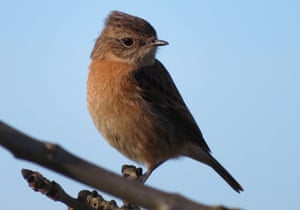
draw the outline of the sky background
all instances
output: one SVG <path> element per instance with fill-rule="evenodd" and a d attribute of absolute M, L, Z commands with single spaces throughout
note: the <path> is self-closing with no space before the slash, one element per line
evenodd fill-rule
<path fill-rule="evenodd" d="M 147 19 L 156 29 L 160 39 L 168 41 L 170 45 L 161 48 L 157 55 L 170 72 L 182 95 L 198 123 L 214 155 L 234 176 L 243 186 L 246 191 L 238 195 L 211 169 L 193 160 L 186 158 L 168 161 L 154 172 L 147 184 L 167 192 L 178 192 L 191 199 L 207 204 L 220 204 L 252 210 L 264 210 L 295 209 L 299 206 L 300 184 L 299 150 L 300 146 L 300 40 L 300 1 L 197 1 L 103 1 L 97 0 L 81 1 L 62 0 L 44 1 L 33 0 L 23 1 L 0 1 L 0 119 L 7 123 L 36 138 L 56 143 L 83 158 L 119 174 L 122 164 L 131 162 L 106 143 L 96 130 L 87 110 L 86 99 L 86 84 L 90 54 L 95 40 L 101 31 L 105 17 L 113 10 L 119 10 Z M 62 184 L 66 191 L 75 197 L 80 189 L 92 189 L 37 165 L 15 159 L 11 154 L 1 147 L 0 152 L 0 160 L 2 171 L 0 178 L 1 208 L 13 210 L 22 209 L 67 209 L 63 204 L 52 201 L 38 193 L 33 192 L 22 178 L 20 170 L 26 168 L 39 171 L 48 178 Z M 105 195 L 105 199 L 114 199 L 110 195 Z"/>

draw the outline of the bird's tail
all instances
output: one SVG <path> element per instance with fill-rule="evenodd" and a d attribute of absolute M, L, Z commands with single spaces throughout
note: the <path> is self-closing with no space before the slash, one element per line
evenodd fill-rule
<path fill-rule="evenodd" d="M 233 177 L 216 159 L 211 155 L 210 155 L 212 162 L 212 164 L 210 165 L 225 181 L 237 192 L 243 191 L 243 189 L 242 187 Z"/>
<path fill-rule="evenodd" d="M 199 146 L 195 147 L 194 145 L 190 147 L 185 151 L 184 155 L 188 156 L 196 160 L 206 164 L 212 167 L 228 184 L 237 192 L 243 191 L 243 188 L 223 166 L 208 152 L 210 151 L 205 151 L 198 147 Z"/>

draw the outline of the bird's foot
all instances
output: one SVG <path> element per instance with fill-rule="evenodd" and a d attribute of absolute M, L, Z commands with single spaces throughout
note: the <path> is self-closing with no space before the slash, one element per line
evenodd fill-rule
<path fill-rule="evenodd" d="M 123 177 L 124 177 L 129 180 L 135 181 L 139 181 L 139 183 L 142 179 L 143 180 L 143 169 L 139 167 L 137 167 L 133 165 L 123 165 L 121 170 Z M 145 182 L 141 182 L 143 183 Z"/>

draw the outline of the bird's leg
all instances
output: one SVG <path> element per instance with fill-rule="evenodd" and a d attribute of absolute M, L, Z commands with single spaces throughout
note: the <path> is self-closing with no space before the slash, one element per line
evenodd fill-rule
<path fill-rule="evenodd" d="M 138 168 L 132 165 L 123 165 L 122 167 L 122 171 L 123 177 L 125 177 L 127 179 L 136 181 L 140 182 L 144 184 L 149 177 L 156 168 L 161 165 L 164 161 L 161 161 L 155 164 L 147 165 L 147 169 L 148 169 L 143 175 L 142 172 L 142 168 Z"/>
<path fill-rule="evenodd" d="M 147 170 L 145 173 L 138 178 L 138 181 L 144 184 L 155 169 L 163 163 L 165 161 L 161 161 L 153 165 L 148 165 Z"/>

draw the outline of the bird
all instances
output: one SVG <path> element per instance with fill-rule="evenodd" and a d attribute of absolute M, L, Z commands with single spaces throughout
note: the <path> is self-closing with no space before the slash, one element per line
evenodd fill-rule
<path fill-rule="evenodd" d="M 92 119 L 95 126 L 105 139 L 116 149 L 125 156 L 138 163 L 146 166 L 147 170 L 140 180 L 143 184 L 156 168 L 169 159 L 175 159 L 183 156 L 191 158 L 207 165 L 213 169 L 237 192 L 243 191 L 242 187 L 224 167 L 212 156 L 211 151 L 204 138 L 194 118 L 189 110 L 169 73 L 162 63 L 156 57 L 157 47 L 168 45 L 168 41 L 158 40 L 156 31 L 150 23 L 142 18 L 119 11 L 112 11 L 107 17 L 102 31 L 96 40 L 90 56 L 91 60 L 89 67 L 87 83 L 87 106 Z"/>

